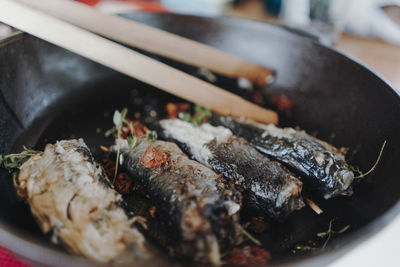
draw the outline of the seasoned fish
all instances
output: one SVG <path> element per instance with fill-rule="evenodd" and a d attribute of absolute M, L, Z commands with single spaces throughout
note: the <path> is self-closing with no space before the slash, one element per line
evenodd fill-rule
<path fill-rule="evenodd" d="M 129 248 L 130 257 L 137 261 L 142 261 L 151 256 L 144 243 L 144 236 L 132 225 L 135 218 L 129 218 L 122 207 L 122 197 L 110 185 L 101 168 L 94 161 L 85 143 L 81 140 L 58 141 L 55 145 L 47 145 L 43 154 L 33 156 L 22 165 L 18 177 L 18 195 L 27 201 L 31 211 L 43 232 L 51 235 L 52 242 L 61 244 L 74 254 L 84 256 L 96 262 L 105 263 L 112 261 Z"/>
<path fill-rule="evenodd" d="M 243 139 L 233 135 L 229 129 L 222 127 L 215 127 L 206 123 L 199 127 L 197 127 L 190 123 L 176 119 L 171 119 L 167 120 L 161 120 L 159 124 L 161 136 L 167 139 L 172 139 L 179 143 L 194 159 L 212 168 L 217 172 L 222 174 L 229 181 L 234 182 L 243 193 L 243 200 L 245 205 L 267 214 L 273 218 L 280 219 L 285 217 L 296 209 L 301 209 L 304 205 L 301 195 L 302 187 L 302 182 L 298 179 L 289 171 L 277 162 L 269 160 L 268 158 L 258 152 Z"/>
<path fill-rule="evenodd" d="M 326 199 L 339 195 L 352 195 L 352 190 L 351 185 L 354 179 L 354 175 L 346 161 L 343 153 L 338 149 L 327 143 L 309 135 L 305 132 L 296 130 L 292 128 L 286 128 L 282 129 L 272 125 L 266 125 L 254 122 L 247 119 L 236 119 L 226 116 L 214 116 L 213 121 L 216 125 L 222 125 L 230 129 L 236 134 L 243 137 L 259 151 L 285 164 L 300 173 L 304 178 L 304 182 L 316 192 Z"/>
<path fill-rule="evenodd" d="M 125 139 L 117 139 L 113 150 L 119 150 L 122 169 L 144 188 L 146 192 L 156 204 L 156 209 L 165 220 L 169 222 L 171 232 L 176 232 L 176 234 L 182 255 L 193 258 L 197 261 L 220 265 L 221 251 L 240 241 L 240 234 L 237 229 L 238 219 L 238 213 L 241 204 L 240 194 L 236 191 L 221 177 L 209 168 L 195 161 L 189 159 L 174 143 L 161 141 L 152 141 L 145 139 L 140 139 L 138 144 L 132 148 Z"/>

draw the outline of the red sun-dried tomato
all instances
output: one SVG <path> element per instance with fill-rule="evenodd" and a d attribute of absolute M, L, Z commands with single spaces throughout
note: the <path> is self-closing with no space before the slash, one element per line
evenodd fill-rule
<path fill-rule="evenodd" d="M 113 177 L 115 172 L 115 164 L 116 166 L 115 162 L 111 161 L 106 161 L 106 162 L 103 167 L 105 172 L 108 178 L 109 177 Z"/>
<path fill-rule="evenodd" d="M 154 206 L 152 206 L 149 211 L 150 214 L 153 219 L 155 217 L 156 207 Z"/>
<path fill-rule="evenodd" d="M 136 137 L 140 137 L 145 136 L 148 131 L 148 128 L 140 122 L 138 121 L 133 121 L 133 127 L 135 134 Z"/>
<path fill-rule="evenodd" d="M 159 150 L 155 149 L 152 145 L 149 145 L 141 159 L 141 164 L 147 168 L 150 169 L 155 169 L 161 167 L 166 168 L 168 164 L 169 158 L 169 156 L 167 152 L 163 150 Z"/>
<path fill-rule="evenodd" d="M 253 90 L 252 93 L 251 97 L 252 101 L 253 102 L 259 105 L 264 105 L 265 103 L 264 99 L 260 90 Z"/>
<path fill-rule="evenodd" d="M 148 128 L 140 122 L 139 121 L 127 120 L 128 123 L 131 124 L 131 127 L 126 125 L 121 128 L 121 130 L 120 137 L 124 139 L 128 137 L 128 136 L 132 136 L 132 129 L 130 128 L 133 128 L 135 138 L 136 137 L 140 137 L 145 136 L 148 131 Z"/>
<path fill-rule="evenodd" d="M 270 254 L 269 252 L 262 249 L 263 248 L 246 246 L 242 248 L 237 248 L 233 249 L 233 250 L 229 259 L 228 258 L 228 263 L 237 266 L 249 265 L 254 264 L 267 264 L 270 259 Z"/>
<path fill-rule="evenodd" d="M 166 107 L 166 109 L 169 118 L 178 118 L 178 114 L 182 112 L 185 112 L 189 110 L 191 106 L 189 103 L 168 103 Z"/>
<path fill-rule="evenodd" d="M 273 95 L 271 98 L 271 100 L 276 106 L 280 111 L 288 111 L 292 108 L 293 104 L 293 101 L 289 100 L 285 95 Z"/>

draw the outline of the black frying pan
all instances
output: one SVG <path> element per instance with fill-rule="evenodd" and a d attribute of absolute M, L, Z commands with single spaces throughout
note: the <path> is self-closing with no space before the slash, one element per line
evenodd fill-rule
<path fill-rule="evenodd" d="M 355 185 L 353 197 L 341 197 L 320 203 L 325 213 L 318 216 L 307 208 L 294 213 L 286 222 L 270 226 L 274 229 L 258 237 L 273 254 L 273 263 L 325 264 L 340 256 L 384 227 L 400 210 L 400 181 L 398 177 L 400 154 L 396 148 L 400 147 L 400 99 L 397 92 L 368 69 L 342 55 L 311 40 L 298 36 L 278 27 L 251 21 L 225 18 L 211 19 L 174 15 L 146 14 L 133 14 L 130 18 L 203 42 L 247 59 L 277 69 L 277 79 L 269 89 L 286 95 L 295 102 L 291 117 L 283 117 L 283 125 L 298 126 L 337 146 L 345 146 L 351 148 L 348 156 L 350 163 L 366 171 L 373 164 L 384 140 L 388 142 L 378 169 Z M 104 137 L 104 130 L 112 127 L 112 111 L 128 106 L 132 115 L 137 111 L 147 114 L 156 109 L 158 117 L 163 115 L 163 105 L 169 101 L 177 101 L 174 97 L 50 44 L 25 34 L 18 33 L 0 42 L 0 154 L 20 151 L 22 144 L 40 149 L 47 143 L 64 138 L 83 137 L 96 154 L 99 144 L 108 145 L 112 141 Z M 51 266 L 60 265 L 88 265 L 86 261 L 75 259 L 53 245 L 40 233 L 25 204 L 17 199 L 8 173 L 0 169 L 0 243 L 34 262 Z M 336 230 L 350 223 L 351 229 L 330 241 L 324 251 L 319 250 L 293 253 L 293 247 L 315 240 L 317 246 L 322 244 L 315 236 L 318 232 L 326 231 L 329 221 L 335 217 L 339 218 L 335 223 Z M 235 84 L 223 79 L 218 85 L 231 89 Z M 185 71 L 194 72 L 193 68 L 170 62 Z"/>

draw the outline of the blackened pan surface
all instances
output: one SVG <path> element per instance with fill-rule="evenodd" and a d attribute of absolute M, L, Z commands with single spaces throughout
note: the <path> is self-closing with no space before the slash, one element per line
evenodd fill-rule
<path fill-rule="evenodd" d="M 276 27 L 256 22 L 224 18 L 220 19 L 210 19 L 172 15 L 148 14 L 133 14 L 130 18 L 200 41 L 277 70 L 277 79 L 270 89 L 285 94 L 294 101 L 292 116 L 282 120 L 282 125 L 298 126 L 337 146 L 350 147 L 348 156 L 350 163 L 365 171 L 373 164 L 384 140 L 388 142 L 381 161 L 375 172 L 354 186 L 355 195 L 320 202 L 324 213 L 318 216 L 307 208 L 293 214 L 286 222 L 278 224 L 271 223 L 271 231 L 258 237 L 272 253 L 275 263 L 321 264 L 329 262 L 380 230 L 399 212 L 400 182 L 398 178 L 400 153 L 396 148 L 400 147 L 400 99 L 398 93 L 368 69 L 344 56 L 319 44 Z M 0 42 L 0 154 L 20 150 L 22 144 L 40 149 L 48 142 L 71 137 L 82 137 L 96 153 L 100 144 L 107 145 L 112 141 L 104 137 L 104 131 L 112 126 L 112 112 L 128 105 L 131 115 L 139 111 L 147 115 L 152 108 L 162 117 L 164 104 L 177 99 L 155 89 L 52 45 L 24 34 L 17 34 Z M 71 265 L 74 260 L 60 249 L 50 244 L 37 228 L 25 204 L 17 199 L 8 175 L 4 170 L 0 170 L 0 243 L 34 261 L 48 265 Z M 298 245 L 307 245 L 309 240 L 315 240 L 320 247 L 323 241 L 316 238 L 316 233 L 326 231 L 329 221 L 336 217 L 335 229 L 351 224 L 350 230 L 329 242 L 326 250 L 293 254 L 292 250 Z M 220 86 L 229 87 L 235 83 L 221 81 Z M 178 64 L 174 64 L 190 72 L 194 70 Z M 76 265 L 87 263 L 77 261 Z"/>

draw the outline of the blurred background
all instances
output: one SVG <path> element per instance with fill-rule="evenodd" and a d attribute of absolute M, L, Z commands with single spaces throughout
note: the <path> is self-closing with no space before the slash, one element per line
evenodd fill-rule
<path fill-rule="evenodd" d="M 147 12 L 168 12 L 211 17 L 226 16 L 251 19 L 280 25 L 286 27 L 290 30 L 332 47 L 365 63 L 393 84 L 396 88 L 400 88 L 400 0 L 76 0 L 108 13 Z M 12 29 L 5 25 L 0 25 L 0 38 L 12 33 Z"/>

